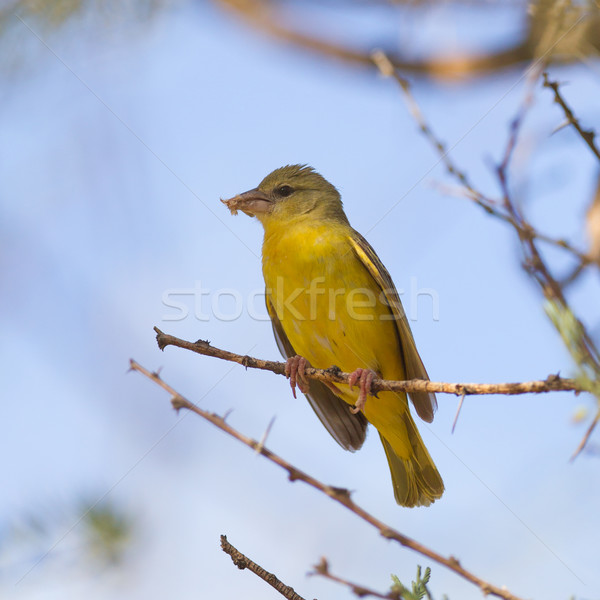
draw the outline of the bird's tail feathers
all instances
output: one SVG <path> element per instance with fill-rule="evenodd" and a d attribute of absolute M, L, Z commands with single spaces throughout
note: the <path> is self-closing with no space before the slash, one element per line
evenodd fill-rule
<path fill-rule="evenodd" d="M 395 498 L 398 504 L 408 507 L 423 506 L 428 506 L 441 497 L 444 490 L 444 485 L 441 477 L 421 438 L 419 433 L 408 411 L 402 415 L 412 450 L 409 458 L 403 458 L 395 452 L 391 443 L 380 434 L 381 440 L 385 450 L 391 473 Z"/>

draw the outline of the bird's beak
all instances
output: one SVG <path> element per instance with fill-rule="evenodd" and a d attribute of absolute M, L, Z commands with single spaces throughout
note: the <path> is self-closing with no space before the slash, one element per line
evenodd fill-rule
<path fill-rule="evenodd" d="M 232 215 L 236 215 L 238 210 L 242 210 L 246 214 L 251 217 L 270 212 L 273 208 L 273 203 L 267 195 L 259 189 L 255 188 L 226 200 L 220 199 L 229 209 Z"/>

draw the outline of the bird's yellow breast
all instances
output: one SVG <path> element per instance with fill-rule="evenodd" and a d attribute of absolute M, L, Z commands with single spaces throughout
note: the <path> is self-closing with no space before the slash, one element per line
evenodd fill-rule
<path fill-rule="evenodd" d="M 382 291 L 354 251 L 349 237 L 352 231 L 349 226 L 333 223 L 321 224 L 297 223 L 266 232 L 263 247 L 263 270 L 266 286 L 266 293 L 290 342 L 297 353 L 305 357 L 316 367 L 327 368 L 335 364 L 349 373 L 359 367 L 372 369 L 387 379 L 403 379 L 403 370 L 397 329 Z M 354 395 L 344 399 L 354 402 Z"/>

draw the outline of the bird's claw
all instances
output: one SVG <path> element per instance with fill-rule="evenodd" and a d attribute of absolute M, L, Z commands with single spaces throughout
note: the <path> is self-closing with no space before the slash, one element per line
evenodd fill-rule
<path fill-rule="evenodd" d="M 302 393 L 307 393 L 309 388 L 309 381 L 305 374 L 305 370 L 307 367 L 311 367 L 310 363 L 302 356 L 297 355 L 287 359 L 285 366 L 285 375 L 290 381 L 290 386 L 291 386 L 294 398 L 296 398 L 296 387 L 298 387 Z"/>
<path fill-rule="evenodd" d="M 356 414 L 364 410 L 368 395 L 372 393 L 371 388 L 372 382 L 376 374 L 373 370 L 359 368 L 350 374 L 348 382 L 350 389 L 353 389 L 355 385 L 359 385 L 359 396 L 354 405 L 350 409 L 353 414 Z"/>

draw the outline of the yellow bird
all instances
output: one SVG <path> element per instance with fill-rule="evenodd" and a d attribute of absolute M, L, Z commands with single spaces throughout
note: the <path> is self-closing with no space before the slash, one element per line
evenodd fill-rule
<path fill-rule="evenodd" d="M 258 219 L 264 227 L 262 265 L 266 288 L 266 304 L 279 350 L 287 360 L 286 369 L 294 394 L 296 385 L 305 393 L 312 407 L 330 434 L 344 449 L 354 451 L 363 445 L 368 421 L 378 430 L 388 459 L 396 502 L 404 507 L 427 506 L 443 495 L 444 484 L 423 442 L 410 413 L 406 393 L 381 392 L 367 401 L 373 376 L 392 380 L 429 379 L 419 355 L 396 289 L 388 272 L 368 242 L 351 227 L 344 212 L 340 195 L 337 189 L 309 166 L 292 164 L 273 171 L 254 189 L 223 201 L 234 215 L 239 210 Z M 350 386 L 326 384 L 307 378 L 303 370 L 310 365 L 324 369 L 334 365 L 351 374 Z M 413 391 L 410 396 L 418 415 L 431 423 L 437 406 L 434 394 Z"/>

